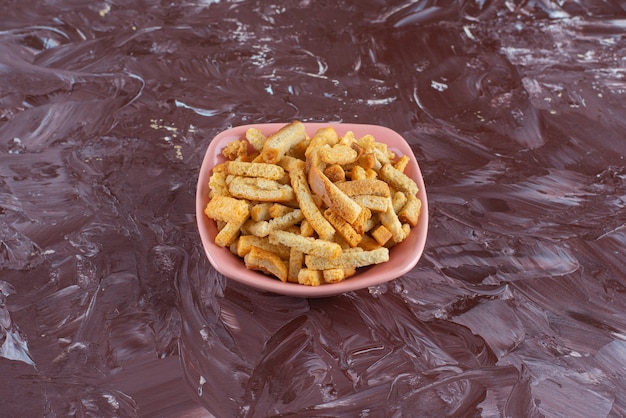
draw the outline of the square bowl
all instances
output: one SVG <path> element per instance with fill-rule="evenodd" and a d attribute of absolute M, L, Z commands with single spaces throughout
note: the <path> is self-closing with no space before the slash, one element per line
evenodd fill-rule
<path fill-rule="evenodd" d="M 196 197 L 196 215 L 199 232 L 205 252 L 210 262 L 219 273 L 231 279 L 259 289 L 285 295 L 301 297 L 325 297 L 366 288 L 393 280 L 407 273 L 416 265 L 422 254 L 425 246 L 428 226 L 428 203 L 424 183 L 419 166 L 410 146 L 402 136 L 388 128 L 376 125 L 340 123 L 304 123 L 307 134 L 312 137 L 318 129 L 333 126 L 340 137 L 351 130 L 357 138 L 368 134 L 373 136 L 377 142 L 385 143 L 397 156 L 408 155 L 411 159 L 404 172 L 415 181 L 419 189 L 418 196 L 422 204 L 418 223 L 404 241 L 392 247 L 389 253 L 389 261 L 357 270 L 356 274 L 338 283 L 310 286 L 282 281 L 257 271 L 247 269 L 243 260 L 228 249 L 215 244 L 214 239 L 218 231 L 215 222 L 203 213 L 209 199 L 209 181 L 213 167 L 225 160 L 221 151 L 228 143 L 244 137 L 248 128 L 255 127 L 267 136 L 283 127 L 286 123 L 267 123 L 265 124 L 243 125 L 220 132 L 210 143 L 201 166 L 198 179 Z"/>

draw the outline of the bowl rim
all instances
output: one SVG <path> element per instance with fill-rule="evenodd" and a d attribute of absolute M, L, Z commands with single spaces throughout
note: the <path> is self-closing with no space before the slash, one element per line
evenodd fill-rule
<path fill-rule="evenodd" d="M 316 286 L 308 286 L 296 283 L 283 282 L 272 277 L 245 267 L 241 258 L 232 253 L 229 249 L 217 246 L 212 239 L 216 231 L 215 222 L 204 215 L 204 209 L 208 201 L 208 180 L 215 165 L 224 159 L 221 155 L 221 149 L 230 141 L 242 138 L 247 129 L 254 127 L 267 134 L 274 132 L 287 124 L 279 122 L 240 125 L 225 129 L 212 138 L 204 155 L 197 179 L 196 194 L 196 221 L 204 251 L 211 265 L 221 274 L 228 278 L 258 289 L 288 296 L 307 297 L 327 297 L 358 290 L 385 283 L 400 277 L 413 269 L 421 257 L 425 247 L 428 229 L 428 202 L 424 182 L 418 162 L 408 142 L 396 131 L 381 125 L 334 122 L 303 122 L 308 135 L 312 136 L 319 128 L 334 126 L 340 136 L 352 130 L 357 137 L 368 133 L 373 135 L 377 142 L 386 143 L 391 150 L 402 155 L 410 153 L 411 158 L 407 169 L 419 188 L 418 195 L 422 203 L 419 221 L 405 241 L 390 250 L 390 256 L 399 254 L 397 249 L 402 248 L 400 263 L 389 264 L 392 260 L 378 265 L 367 267 L 353 276 L 341 282 Z M 230 262 L 241 265 L 236 274 L 229 270 Z M 383 278 L 376 274 L 379 270 L 384 274 Z"/>

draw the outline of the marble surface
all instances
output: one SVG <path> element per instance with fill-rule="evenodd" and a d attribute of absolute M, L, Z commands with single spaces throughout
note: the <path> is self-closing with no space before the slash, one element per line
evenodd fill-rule
<path fill-rule="evenodd" d="M 87 2 L 52 0 L 41 2 L 5 0 L 0 2 L 0 411 L 2 417 L 270 417 L 353 417 L 447 416 L 466 417 L 626 417 L 626 167 L 626 6 L 621 1 L 358 1 L 318 2 L 306 0 L 161 2 L 122 0 Z M 430 226 L 425 255 L 411 272 L 389 284 L 335 297 L 308 300 L 258 292 L 216 274 L 204 255 L 193 214 L 198 167 L 212 137 L 233 125 L 294 120 L 381 124 L 400 132 L 410 143 L 424 175 L 430 206 Z"/>

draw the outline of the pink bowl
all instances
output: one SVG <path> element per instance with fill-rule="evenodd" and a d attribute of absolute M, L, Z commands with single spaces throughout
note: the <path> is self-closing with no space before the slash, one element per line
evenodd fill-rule
<path fill-rule="evenodd" d="M 417 263 L 423 252 L 426 240 L 428 223 L 428 206 L 424 183 L 419 167 L 408 143 L 396 132 L 388 128 L 376 125 L 337 123 L 305 123 L 306 131 L 311 137 L 318 129 L 332 125 L 341 136 L 350 130 L 358 137 L 368 134 L 372 134 L 377 142 L 387 143 L 389 149 L 399 155 L 409 155 L 411 159 L 404 172 L 417 183 L 419 190 L 418 196 L 422 203 L 420 219 L 418 225 L 414 227 L 408 237 L 401 243 L 391 248 L 388 262 L 364 268 L 351 277 L 338 283 L 315 286 L 308 286 L 295 283 L 284 283 L 275 278 L 246 268 L 242 259 L 238 257 L 227 249 L 217 246 L 214 241 L 217 231 L 215 222 L 204 215 L 204 210 L 208 202 L 209 188 L 208 183 L 213 167 L 224 161 L 221 151 L 229 142 L 241 138 L 249 127 L 254 127 L 268 135 L 280 129 L 285 123 L 269 123 L 234 127 L 220 133 L 211 141 L 202 163 L 197 184 L 196 207 L 197 225 L 206 254 L 210 262 L 218 272 L 231 279 L 259 289 L 285 295 L 304 297 L 325 297 L 365 288 L 384 283 L 397 278 L 411 270 Z"/>

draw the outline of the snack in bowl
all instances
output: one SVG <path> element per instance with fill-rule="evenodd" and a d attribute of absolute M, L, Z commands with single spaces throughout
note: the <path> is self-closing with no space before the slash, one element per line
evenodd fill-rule
<path fill-rule="evenodd" d="M 227 276 L 259 288 L 292 295 L 325 296 L 369 286 L 403 275 L 417 263 L 425 244 L 427 221 L 426 198 L 422 178 L 410 147 L 398 134 L 386 128 L 371 125 L 304 123 L 297 120 L 287 124 L 267 124 L 238 127 L 216 137 L 207 151 L 198 182 L 198 224 L 207 255 L 216 269 Z M 233 256 L 247 269 L 234 271 Z"/>

